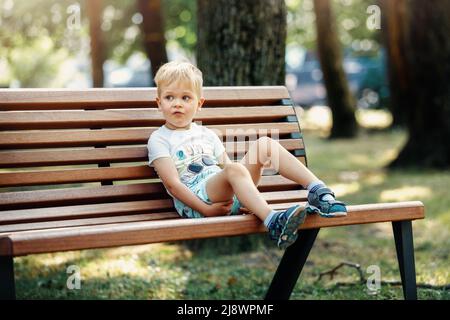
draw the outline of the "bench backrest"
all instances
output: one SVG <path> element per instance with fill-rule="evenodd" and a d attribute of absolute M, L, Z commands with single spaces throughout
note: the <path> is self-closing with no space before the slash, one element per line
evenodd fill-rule
<path fill-rule="evenodd" d="M 146 143 L 151 133 L 165 122 L 155 103 L 156 92 L 155 88 L 127 89 L 89 89 L 85 90 L 45 89 L 0 89 L 0 210 L 11 210 L 92 204 L 102 205 L 101 211 L 94 209 L 79 216 L 73 216 L 72 210 L 46 210 L 31 217 L 24 214 L 0 215 L 0 234 L 2 224 L 47 221 L 55 219 L 70 219 L 112 216 L 124 213 L 173 212 L 173 205 L 153 169 L 148 166 Z M 305 152 L 297 115 L 298 109 L 293 107 L 286 88 L 279 86 L 269 87 L 208 87 L 203 90 L 207 102 L 194 120 L 214 130 L 224 142 L 231 158 L 240 159 L 248 147 L 248 142 L 262 136 L 272 136 L 306 164 Z M 272 203 L 300 200 L 298 191 L 289 194 L 289 190 L 298 190 L 302 187 L 267 170 L 259 188 Z M 138 200 L 150 200 L 142 204 Z"/>

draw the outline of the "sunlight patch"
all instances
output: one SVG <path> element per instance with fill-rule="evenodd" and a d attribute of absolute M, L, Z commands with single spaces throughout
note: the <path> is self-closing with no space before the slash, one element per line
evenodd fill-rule
<path fill-rule="evenodd" d="M 367 154 L 353 154 L 349 157 L 350 159 L 350 160 L 353 164 L 362 165 L 366 165 L 373 161 Z"/>
<path fill-rule="evenodd" d="M 44 255 L 35 260 L 41 264 L 41 265 L 49 267 L 50 266 L 54 266 L 63 265 L 69 263 L 69 262 L 80 258 L 80 253 L 76 251 L 72 251 L 74 252 L 55 253 Z"/>
<path fill-rule="evenodd" d="M 366 177 L 364 182 L 369 185 L 373 186 L 380 185 L 386 180 L 386 174 L 382 173 L 373 173 L 375 174 L 371 174 L 367 177 Z"/>
<path fill-rule="evenodd" d="M 450 233 L 447 227 L 437 220 L 429 219 L 422 220 L 418 220 L 413 223 L 415 240 L 418 246 L 421 243 L 426 241 L 440 243 L 445 246 L 448 241 L 449 241 Z"/>
<path fill-rule="evenodd" d="M 443 225 L 450 225 L 450 209 L 438 214 L 437 218 L 440 224 Z"/>
<path fill-rule="evenodd" d="M 394 189 L 388 190 L 381 192 L 380 196 L 380 200 L 384 202 L 385 201 L 399 201 L 418 200 L 422 200 L 431 197 L 431 189 L 427 187 L 417 186 L 412 187 L 405 187 Z"/>
<path fill-rule="evenodd" d="M 359 182 L 353 182 L 351 183 L 343 184 L 336 184 L 330 185 L 330 187 L 334 192 L 336 196 L 337 197 L 341 197 L 350 194 L 352 194 L 359 191 L 361 187 Z"/>
<path fill-rule="evenodd" d="M 380 110 L 360 109 L 356 111 L 356 117 L 358 121 L 363 127 L 367 128 L 371 128 L 380 129 L 388 127 L 392 124 L 393 119 L 391 113 L 384 110 Z"/>
<path fill-rule="evenodd" d="M 384 152 L 381 158 L 384 163 L 388 163 L 394 160 L 398 155 L 398 150 L 395 148 L 391 148 L 393 149 L 389 149 Z"/>
<path fill-rule="evenodd" d="M 360 178 L 360 173 L 357 171 L 344 171 L 340 173 L 339 174 L 339 179 L 343 181 L 349 182 L 358 181 Z"/>
<path fill-rule="evenodd" d="M 119 259 L 115 260 L 111 260 L 93 261 L 82 268 L 82 273 L 83 277 L 90 278 L 105 277 L 105 273 L 109 277 L 113 277 L 125 275 L 136 276 L 148 276 L 148 270 L 139 263 L 139 261 L 132 259 Z"/>
<path fill-rule="evenodd" d="M 331 112 L 329 108 L 325 106 L 312 106 L 309 110 L 305 112 L 302 118 L 303 122 L 302 127 L 312 130 L 328 130 L 331 128 L 332 120 L 332 116 Z"/>
<path fill-rule="evenodd" d="M 168 246 L 164 243 L 156 243 L 152 244 L 136 245 L 130 246 L 126 246 L 108 249 L 108 251 L 106 251 L 104 256 L 107 258 L 113 258 L 122 256 L 127 255 L 137 255 L 149 253 L 154 252 L 158 252 L 163 249 L 165 245 Z"/>

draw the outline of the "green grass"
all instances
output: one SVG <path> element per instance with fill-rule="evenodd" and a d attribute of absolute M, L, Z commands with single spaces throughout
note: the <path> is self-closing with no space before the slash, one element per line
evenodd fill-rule
<path fill-rule="evenodd" d="M 195 253 L 178 244 L 159 244 L 28 256 L 15 259 L 17 295 L 19 299 L 259 299 L 263 297 L 281 257 L 282 252 L 262 240 L 257 250 L 245 253 L 225 255 L 216 255 L 215 250 L 224 248 L 211 248 Z M 416 260 L 417 282 L 436 286 L 450 284 L 449 252 L 450 242 L 450 200 L 448 189 L 450 182 L 450 171 L 400 171 L 388 172 L 382 168 L 394 158 L 406 139 L 405 132 L 398 131 L 362 135 L 356 140 L 328 141 L 320 138 L 313 133 L 305 132 L 305 140 L 310 168 L 333 188 L 341 199 L 350 204 L 355 204 L 415 200 L 424 201 L 427 219 L 413 222 Z M 357 270 L 350 268 L 341 268 L 332 280 L 326 277 L 317 282 L 319 274 L 345 261 L 360 264 L 366 278 L 371 275 L 365 272 L 368 266 L 377 265 L 381 269 L 381 281 L 396 281 L 400 280 L 392 234 L 391 225 L 387 223 L 324 229 L 320 231 L 318 238 L 292 295 L 291 299 L 402 299 L 401 286 L 383 284 L 378 295 L 369 295 L 364 284 L 360 284 Z M 66 271 L 69 265 L 77 265 L 81 271 L 81 290 L 67 290 L 66 282 L 69 275 Z M 450 291 L 418 288 L 419 299 L 450 299 Z"/>

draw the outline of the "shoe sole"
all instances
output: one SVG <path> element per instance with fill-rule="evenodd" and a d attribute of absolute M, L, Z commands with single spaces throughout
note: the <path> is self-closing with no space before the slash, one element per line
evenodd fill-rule
<path fill-rule="evenodd" d="M 280 249 L 285 249 L 289 246 L 295 242 L 298 236 L 298 228 L 304 221 L 306 217 L 306 209 L 299 206 L 290 217 L 283 228 L 281 233 L 277 244 Z"/>

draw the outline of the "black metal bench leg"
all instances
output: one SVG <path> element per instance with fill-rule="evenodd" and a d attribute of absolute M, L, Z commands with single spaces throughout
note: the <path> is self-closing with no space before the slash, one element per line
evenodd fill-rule
<path fill-rule="evenodd" d="M 415 264 L 414 253 L 413 238 L 412 225 L 411 221 L 399 221 L 395 222 L 392 222 L 396 249 L 402 283 L 403 292 L 405 300 L 417 300 L 417 290 L 416 281 Z"/>
<path fill-rule="evenodd" d="M 15 300 L 15 282 L 14 275 L 13 256 L 0 256 L 0 300 Z"/>
<path fill-rule="evenodd" d="M 320 229 L 316 229 L 300 230 L 298 238 L 294 244 L 287 248 L 282 258 L 269 288 L 265 297 L 266 300 L 288 300 L 293 290 L 315 240 Z"/>

